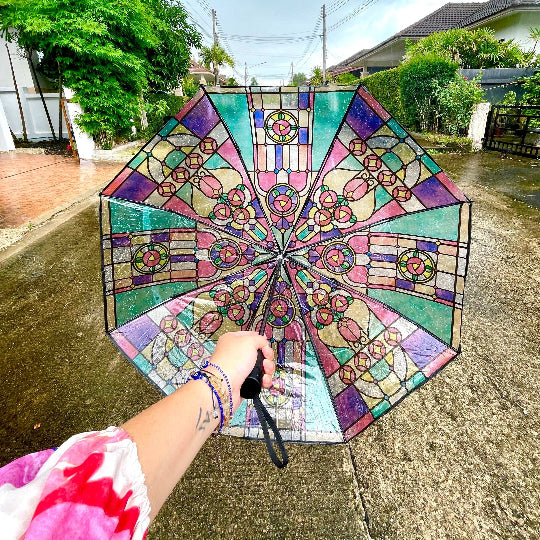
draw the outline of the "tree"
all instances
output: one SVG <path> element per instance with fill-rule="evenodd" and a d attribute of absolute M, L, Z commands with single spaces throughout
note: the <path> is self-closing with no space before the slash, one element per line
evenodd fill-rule
<path fill-rule="evenodd" d="M 250 86 L 258 86 L 259 84 L 255 76 L 254 75 L 251 79 Z"/>
<path fill-rule="evenodd" d="M 500 41 L 496 38 L 493 30 L 488 28 L 480 28 L 475 30 L 455 29 L 432 34 L 415 42 L 407 42 L 406 47 L 405 62 L 409 61 L 418 56 L 429 55 L 450 60 L 458 63 L 460 67 L 473 69 L 528 66 L 533 62 L 534 54 L 522 51 L 518 45 L 511 40 L 505 41 Z"/>
<path fill-rule="evenodd" d="M 323 83 L 323 73 L 320 67 L 316 66 L 313 70 L 313 71 L 309 80 L 310 85 L 316 86 L 317 85 L 322 85 Z"/>
<path fill-rule="evenodd" d="M 212 67 L 215 79 L 215 84 L 217 85 L 219 81 L 219 68 L 224 65 L 228 65 L 232 68 L 234 68 L 234 61 L 222 47 L 218 44 L 215 44 L 210 47 L 203 46 L 201 49 L 201 54 L 203 66 L 209 69 Z"/>
<path fill-rule="evenodd" d="M 189 61 L 188 50 L 199 43 L 199 34 L 186 22 L 186 15 L 180 5 L 166 0 L 118 0 L 113 3 L 107 0 L 12 0 L 2 10 L 1 31 L 9 39 L 16 39 L 22 48 L 42 52 L 40 68 L 52 80 L 62 79 L 64 85 L 72 89 L 84 112 L 76 121 L 86 132 L 99 138 L 103 145 L 109 145 L 115 135 L 129 132 L 133 119 L 138 118 L 142 109 L 142 95 L 148 88 L 165 92 L 178 84 L 179 77 L 187 73 Z M 174 59 L 168 58 L 168 54 L 176 55 Z"/>
<path fill-rule="evenodd" d="M 296 87 L 300 86 L 305 85 L 308 79 L 308 78 L 304 73 L 300 72 L 294 74 L 290 85 Z"/>
<path fill-rule="evenodd" d="M 233 78 L 235 77 L 230 77 L 227 79 L 226 86 L 239 86 L 238 82 Z"/>

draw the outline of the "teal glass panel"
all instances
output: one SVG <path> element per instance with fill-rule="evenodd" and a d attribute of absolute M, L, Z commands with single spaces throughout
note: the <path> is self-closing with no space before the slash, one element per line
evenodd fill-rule
<path fill-rule="evenodd" d="M 369 369 L 370 374 L 377 380 L 381 380 L 387 377 L 390 372 L 390 369 L 388 364 L 383 358 Z"/>
<path fill-rule="evenodd" d="M 163 136 L 167 136 L 177 125 L 179 122 L 175 118 L 171 118 L 159 132 L 159 135 Z"/>
<path fill-rule="evenodd" d="M 381 156 L 382 161 L 387 165 L 389 169 L 393 171 L 394 173 L 401 169 L 403 165 L 403 163 L 399 157 L 392 152 L 387 152 Z"/>
<path fill-rule="evenodd" d="M 315 94 L 313 132 L 317 135 L 313 138 L 312 155 L 312 167 L 315 171 L 319 170 L 323 161 L 340 125 L 341 121 L 345 115 L 354 94 L 351 90 L 342 92 L 319 92 Z"/>
<path fill-rule="evenodd" d="M 451 341 L 451 337 L 453 310 L 451 306 L 446 305 L 422 298 L 390 290 L 378 289 L 370 289 L 368 292 L 369 297 L 373 298 L 385 304 L 406 317 L 418 325 L 424 328 L 449 345 Z"/>
<path fill-rule="evenodd" d="M 378 186 L 375 190 L 375 210 L 377 210 L 392 200 L 391 196 L 382 186 Z"/>
<path fill-rule="evenodd" d="M 436 174 L 441 171 L 440 167 L 426 154 L 424 154 L 421 158 L 422 161 L 430 171 L 434 174 Z"/>
<path fill-rule="evenodd" d="M 118 233 L 138 231 L 143 231 L 155 229 L 178 228 L 195 228 L 195 222 L 185 217 L 169 212 L 127 202 L 114 200 L 109 200 L 111 221 L 111 230 L 113 234 Z"/>
<path fill-rule="evenodd" d="M 142 354 L 138 354 L 133 360 L 133 363 L 139 368 L 141 372 L 145 374 L 145 375 L 149 373 L 153 368 L 152 366 L 148 361 Z"/>
<path fill-rule="evenodd" d="M 186 156 L 186 154 L 179 150 L 175 150 L 175 151 L 170 152 L 165 159 L 165 163 L 169 168 L 174 169 Z"/>
<path fill-rule="evenodd" d="M 215 153 L 205 162 L 204 167 L 208 170 L 223 168 L 231 168 L 231 165 L 226 161 L 217 153 Z"/>
<path fill-rule="evenodd" d="M 387 411 L 391 406 L 389 402 L 385 400 L 377 404 L 372 410 L 371 408 L 371 412 L 374 418 L 378 418 L 379 417 Z"/>
<path fill-rule="evenodd" d="M 306 428 L 308 432 L 335 433 L 341 433 L 339 425 L 328 389 L 326 379 L 318 363 L 315 351 L 311 343 L 307 341 L 306 346 L 306 386 L 305 390 L 306 394 Z"/>
<path fill-rule="evenodd" d="M 253 170 L 253 145 L 247 98 L 245 94 L 229 94 L 211 93 L 209 96 L 229 130 L 240 151 L 240 153 L 248 170 Z"/>
<path fill-rule="evenodd" d="M 345 169 L 359 171 L 364 170 L 364 167 L 361 162 L 356 159 L 354 155 L 350 154 L 342 161 L 340 163 L 338 167 L 341 169 Z"/>
<path fill-rule="evenodd" d="M 398 217 L 392 220 L 379 225 L 370 227 L 371 232 L 406 234 L 436 238 L 454 241 L 458 241 L 458 229 L 460 209 L 460 205 L 454 205 L 452 206 L 429 210 Z"/>
<path fill-rule="evenodd" d="M 339 347 L 330 347 L 331 350 L 336 359 L 343 365 L 348 361 L 354 356 L 354 351 L 348 348 L 344 347 L 345 348 Z"/>
<path fill-rule="evenodd" d="M 376 337 L 382 332 L 385 330 L 385 326 L 372 314 L 370 316 L 369 332 L 368 330 L 370 340 Z"/>
<path fill-rule="evenodd" d="M 147 159 L 147 153 L 141 151 L 129 162 L 128 166 L 134 169 L 136 169 L 141 163 Z"/>
<path fill-rule="evenodd" d="M 399 124 L 395 119 L 390 119 L 387 124 L 390 129 L 392 129 L 397 136 L 401 138 L 405 138 L 409 135 L 408 134 Z"/>
<path fill-rule="evenodd" d="M 167 283 L 141 288 L 119 293 L 116 296 L 116 308 L 117 326 L 121 325 L 151 308 L 156 306 L 178 295 L 196 289 L 197 283 L 191 282 L 181 282 Z"/>
<path fill-rule="evenodd" d="M 417 372 L 406 382 L 405 386 L 407 390 L 409 392 L 423 383 L 426 379 L 425 375 L 421 372 Z"/>

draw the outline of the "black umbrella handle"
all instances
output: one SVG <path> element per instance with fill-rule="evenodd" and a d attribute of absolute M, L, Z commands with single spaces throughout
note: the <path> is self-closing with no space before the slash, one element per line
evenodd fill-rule
<path fill-rule="evenodd" d="M 246 378 L 241 387 L 240 392 L 241 397 L 248 399 L 253 399 L 259 395 L 262 387 L 262 379 L 264 374 L 263 363 L 264 357 L 260 348 L 257 352 L 257 359 L 254 367 L 249 376 Z"/>

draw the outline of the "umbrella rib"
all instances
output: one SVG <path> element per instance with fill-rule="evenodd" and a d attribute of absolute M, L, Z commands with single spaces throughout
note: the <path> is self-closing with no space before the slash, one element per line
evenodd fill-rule
<path fill-rule="evenodd" d="M 266 324 L 269 316 L 270 310 L 270 295 L 276 284 L 279 277 L 283 259 L 280 257 L 278 257 L 276 267 L 274 271 L 274 274 L 270 283 L 268 290 L 268 298 L 260 328 L 259 335 L 264 335 Z"/>

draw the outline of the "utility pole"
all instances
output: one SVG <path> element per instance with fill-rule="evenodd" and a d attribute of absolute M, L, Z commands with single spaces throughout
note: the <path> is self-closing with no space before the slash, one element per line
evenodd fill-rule
<path fill-rule="evenodd" d="M 212 9 L 211 14 L 212 12 L 213 31 L 213 39 L 214 45 L 217 45 L 218 44 L 218 40 L 216 28 L 216 13 L 215 9 Z"/>
<path fill-rule="evenodd" d="M 245 66 L 244 79 L 244 84 L 245 82 L 244 86 L 247 86 L 247 79 L 248 75 L 247 70 L 247 62 L 245 62 Z"/>
<path fill-rule="evenodd" d="M 213 33 L 213 45 L 215 49 L 218 44 L 218 39 L 216 27 L 216 12 L 213 8 L 211 12 L 212 13 Z M 219 68 L 214 59 L 213 65 L 214 77 L 215 78 L 214 85 L 219 87 Z"/>
<path fill-rule="evenodd" d="M 291 85 L 293 84 L 294 80 L 294 64 L 295 63 L 291 62 Z"/>
<path fill-rule="evenodd" d="M 326 82 L 326 13 L 325 4 L 323 4 L 322 9 L 323 29 L 323 33 L 322 37 L 323 41 L 323 83 L 325 86 Z"/>

